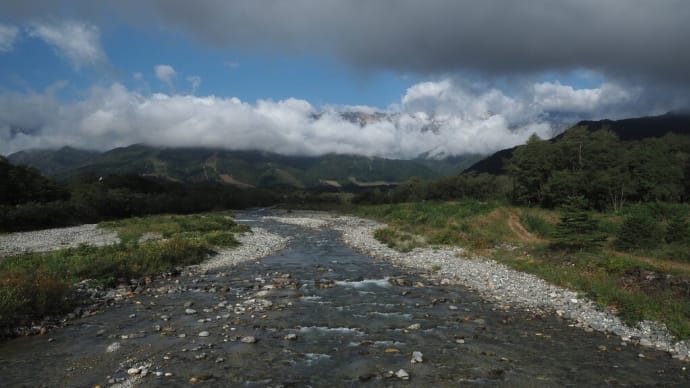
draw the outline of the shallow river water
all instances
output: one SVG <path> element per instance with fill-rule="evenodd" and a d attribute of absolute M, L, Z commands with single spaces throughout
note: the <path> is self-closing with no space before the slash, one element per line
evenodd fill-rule
<path fill-rule="evenodd" d="M 244 221 L 292 238 L 287 248 L 273 256 L 220 271 L 155 280 L 145 290 L 96 315 L 71 321 L 70 325 L 43 336 L 20 338 L 0 344 L 0 386 L 94 387 L 115 384 L 160 387 L 197 386 L 452 386 L 475 385 L 534 386 L 583 386 L 630 385 L 690 386 L 687 364 L 671 359 L 666 353 L 622 343 L 619 338 L 571 327 L 568 321 L 552 316 L 536 316 L 516 309 L 505 311 L 458 286 L 443 286 L 414 274 L 359 254 L 344 246 L 334 230 L 307 230 L 297 226 L 250 219 Z M 412 363 L 413 352 L 421 352 L 421 362 Z"/>

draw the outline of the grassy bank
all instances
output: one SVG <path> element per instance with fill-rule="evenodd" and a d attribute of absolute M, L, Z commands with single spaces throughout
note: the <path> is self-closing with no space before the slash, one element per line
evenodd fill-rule
<path fill-rule="evenodd" d="M 104 286 L 113 286 L 131 279 L 167 272 L 176 267 L 200 263 L 213 252 L 214 247 L 238 245 L 235 233 L 246 231 L 248 227 L 235 224 L 228 212 L 184 216 L 168 215 L 134 218 L 104 223 L 98 226 L 116 230 L 121 240 L 120 244 L 102 247 L 83 246 L 45 253 L 36 253 L 14 256 L 0 260 L 0 328 L 28 324 L 47 315 L 68 313 L 78 301 L 72 296 L 72 284 L 85 279 L 92 279 Z"/>
<path fill-rule="evenodd" d="M 663 243 L 653 249 L 635 249 L 630 252 L 617 251 L 617 237 L 624 222 L 624 216 L 590 212 L 587 216 L 596 221 L 597 229 L 591 233 L 604 238 L 595 246 L 580 246 L 576 249 L 559 244 L 558 225 L 563 216 L 562 212 L 511 207 L 499 202 L 460 201 L 456 202 L 431 202 L 368 206 L 359 207 L 354 211 L 360 216 L 373 218 L 387 223 L 389 227 L 376 231 L 376 237 L 391 247 L 405 251 L 418 246 L 437 245 L 458 245 L 468 249 L 468 256 L 478 255 L 492 258 L 518 270 L 533 273 L 552 283 L 582 292 L 602 306 L 608 306 L 629 323 L 649 319 L 664 322 L 678 338 L 690 338 L 690 265 L 665 254 L 670 246 L 690 249 L 681 242 Z"/>

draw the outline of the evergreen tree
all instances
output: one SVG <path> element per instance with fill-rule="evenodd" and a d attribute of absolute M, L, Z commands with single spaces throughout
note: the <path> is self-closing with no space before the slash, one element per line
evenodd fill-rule
<path fill-rule="evenodd" d="M 567 199 L 562 209 L 562 215 L 559 222 L 556 226 L 555 235 L 555 246 L 570 249 L 576 249 L 581 250 L 585 249 L 598 248 L 607 237 L 599 230 L 598 222 L 590 217 L 587 207 L 587 202 L 583 196 L 572 196 Z"/>

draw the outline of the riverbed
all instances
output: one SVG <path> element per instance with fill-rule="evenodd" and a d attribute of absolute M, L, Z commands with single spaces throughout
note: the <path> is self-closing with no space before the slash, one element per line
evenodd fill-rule
<path fill-rule="evenodd" d="M 442 266 L 431 272 L 428 266 L 415 266 L 379 246 L 371 243 L 368 252 L 362 244 L 368 237 L 360 234 L 376 226 L 367 221 L 322 214 L 266 214 L 262 212 L 245 212 L 237 214 L 238 220 L 279 239 L 275 249 L 261 251 L 269 256 L 226 262 L 192 268 L 177 276 L 156 278 L 138 292 L 123 296 L 101 313 L 69 321 L 67 326 L 40 336 L 19 338 L 0 344 L 0 374 L 3 386 L 187 386 L 191 383 L 207 386 L 380 386 L 401 385 L 420 386 L 497 385 L 512 386 L 689 385 L 688 364 L 672 358 L 670 354 L 608 331 L 585 330 L 574 318 L 537 307 L 522 306 L 508 298 L 500 300 L 453 275 Z"/>

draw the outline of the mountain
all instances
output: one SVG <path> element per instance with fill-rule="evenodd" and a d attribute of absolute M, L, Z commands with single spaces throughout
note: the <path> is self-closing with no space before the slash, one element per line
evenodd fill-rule
<path fill-rule="evenodd" d="M 614 132 L 620 140 L 627 141 L 640 140 L 648 138 L 660 138 L 670 133 L 683 134 L 690 134 L 690 114 L 670 112 L 664 115 L 616 120 L 581 121 L 564 132 L 549 140 L 557 142 L 567 131 L 577 127 L 584 127 L 591 132 L 604 129 Z M 504 160 L 511 158 L 516 147 L 499 151 L 488 157 L 477 162 L 463 172 L 487 173 L 497 175 L 506 173 Z"/>
<path fill-rule="evenodd" d="M 74 168 L 99 155 L 99 152 L 91 151 L 81 150 L 66 146 L 56 150 L 32 150 L 20 151 L 9 156 L 8 159 L 13 165 L 27 165 L 35 168 L 42 172 L 43 175 L 53 176 L 57 175 L 64 171 Z"/>
<path fill-rule="evenodd" d="M 7 158 L 14 164 L 23 164 L 35 167 L 47 175 L 63 180 L 80 175 L 88 174 L 92 175 L 133 174 L 158 177 L 181 182 L 214 182 L 243 187 L 278 187 L 283 186 L 299 188 L 353 186 L 357 187 L 396 184 L 414 177 L 425 179 L 435 178 L 440 175 L 430 167 L 417 161 L 407 160 L 396 160 L 362 156 L 330 154 L 316 157 L 296 156 L 286 156 L 267 152 L 253 151 L 235 151 L 201 148 L 161 148 L 142 145 L 133 145 L 100 153 L 64 148 L 54 151 L 44 150 L 22 151 L 11 155 Z"/>

